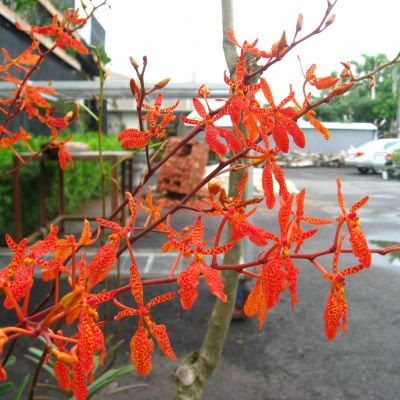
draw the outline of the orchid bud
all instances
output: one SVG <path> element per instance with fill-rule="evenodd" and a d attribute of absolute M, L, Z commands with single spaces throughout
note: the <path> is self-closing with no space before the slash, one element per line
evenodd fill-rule
<path fill-rule="evenodd" d="M 296 32 L 298 32 L 302 30 L 304 19 L 303 15 L 300 13 L 299 13 L 296 25 Z"/>
<path fill-rule="evenodd" d="M 369 89 L 373 89 L 375 87 L 376 79 L 374 75 L 373 75 L 370 80 L 369 87 L 368 85 Z"/>
<path fill-rule="evenodd" d="M 350 90 L 355 84 L 357 82 L 351 81 L 353 82 L 348 82 L 340 85 L 334 89 L 331 93 L 331 96 L 338 96 L 343 94 Z"/>
<path fill-rule="evenodd" d="M 288 47 L 288 45 L 286 37 L 286 33 L 287 32 L 283 31 L 281 38 L 280 38 L 278 46 L 279 46 L 279 50 L 282 50 Z"/>
<path fill-rule="evenodd" d="M 211 96 L 209 88 L 204 84 L 202 84 L 198 90 L 198 95 L 201 97 L 205 98 L 209 98 Z"/>
<path fill-rule="evenodd" d="M 135 70 L 139 68 L 139 65 L 133 57 L 129 57 L 129 59 L 131 63 Z"/>
<path fill-rule="evenodd" d="M 164 88 L 169 82 L 170 80 L 170 78 L 165 78 L 154 85 L 154 89 L 157 90 Z"/>
<path fill-rule="evenodd" d="M 336 14 L 332 14 L 328 19 L 325 24 L 325 27 L 327 27 L 332 24 L 335 20 L 336 16 Z"/>
<path fill-rule="evenodd" d="M 130 87 L 132 94 L 134 97 L 140 93 L 140 90 L 137 84 L 133 78 L 131 79 L 130 80 Z"/>

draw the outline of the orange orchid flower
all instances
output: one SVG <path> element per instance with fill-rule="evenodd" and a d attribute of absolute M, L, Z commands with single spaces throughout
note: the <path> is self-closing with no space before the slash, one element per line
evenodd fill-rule
<path fill-rule="evenodd" d="M 235 36 L 233 31 L 228 31 L 227 34 L 232 43 L 241 49 L 242 53 L 247 53 L 255 55 L 257 57 L 267 58 L 271 58 L 272 57 L 272 53 L 261 50 L 259 50 L 256 46 L 258 42 L 258 39 L 254 40 L 254 42 L 250 43 L 246 41 L 244 41 L 243 45 L 240 45 L 237 40 Z"/>
<path fill-rule="evenodd" d="M 60 353 L 69 355 L 67 350 L 64 344 L 61 340 L 56 339 L 55 342 L 57 344 L 58 350 L 56 353 L 57 359 L 54 364 L 53 370 L 59 385 L 62 390 L 66 391 L 70 388 L 72 380 L 71 379 L 71 369 L 69 365 L 60 357 Z M 58 336 L 63 334 L 61 330 L 57 331 Z"/>
<path fill-rule="evenodd" d="M 134 128 L 129 128 L 122 131 L 118 136 L 118 140 L 122 141 L 122 148 L 139 148 L 147 145 L 153 137 L 162 138 L 166 135 L 166 126 L 176 118 L 173 114 L 174 109 L 178 106 L 179 102 L 172 106 L 165 108 L 161 108 L 163 96 L 160 92 L 156 98 L 155 103 L 153 107 L 145 104 L 142 105 L 144 109 L 148 111 L 146 115 L 142 118 L 148 120 L 148 129 L 144 131 Z"/>
<path fill-rule="evenodd" d="M 143 291 L 143 286 L 135 260 L 132 260 L 133 263 L 130 270 L 130 280 L 131 292 L 138 306 L 138 309 L 131 308 L 124 305 L 114 299 L 115 304 L 122 309 L 114 318 L 116 320 L 130 316 L 138 316 L 139 320 L 139 326 L 132 338 L 130 343 L 131 351 L 131 360 L 134 367 L 141 376 L 145 376 L 151 371 L 152 367 L 151 359 L 154 348 L 153 340 L 149 338 L 149 334 L 155 338 L 160 348 L 167 357 L 172 360 L 176 360 L 176 356 L 174 353 L 168 337 L 165 325 L 161 324 L 159 325 L 153 322 L 150 310 L 153 306 L 172 299 L 177 295 L 173 292 L 155 297 L 144 306 Z"/>
<path fill-rule="evenodd" d="M 301 225 L 301 221 L 309 224 L 318 226 L 325 225 L 332 223 L 332 219 L 326 219 L 307 216 L 304 215 L 304 211 L 305 187 L 296 195 L 296 204 L 295 223 L 293 226 L 293 234 L 299 238 L 295 251 L 296 254 L 299 251 L 302 244 L 303 244 L 304 238 L 302 238 L 303 231 Z"/>
<path fill-rule="evenodd" d="M 0 287 L 6 289 L 6 297 L 4 302 L 4 306 L 9 309 L 15 306 L 14 301 L 18 302 L 22 297 L 23 299 L 33 284 L 33 276 L 34 268 L 41 257 L 47 254 L 54 249 L 57 238 L 58 227 L 51 225 L 49 233 L 44 240 L 40 240 L 27 248 L 27 239 L 22 240 L 17 245 L 7 233 L 6 240 L 8 246 L 14 253 L 11 263 L 0 271 Z"/>
<path fill-rule="evenodd" d="M 286 200 L 282 198 L 278 216 L 280 231 L 280 237 L 270 234 L 272 239 L 276 242 L 264 255 L 263 259 L 268 260 L 261 266 L 261 276 L 258 280 L 253 290 L 246 301 L 244 309 L 245 314 L 250 317 L 257 314 L 259 322 L 259 330 L 263 325 L 268 311 L 279 303 L 280 295 L 288 288 L 291 297 L 292 309 L 298 301 L 297 290 L 297 283 L 298 269 L 289 255 L 289 251 L 293 245 L 299 246 L 307 239 L 314 235 L 318 229 L 314 229 L 303 232 L 299 224 L 301 220 L 317 224 L 328 223 L 328 220 L 322 220 L 303 216 L 303 206 L 304 194 L 300 194 L 297 204 L 297 213 L 292 211 L 294 197 L 291 193 Z"/>
<path fill-rule="evenodd" d="M 275 197 L 273 185 L 273 178 L 274 176 L 279 185 L 279 195 L 285 199 L 287 199 L 289 194 L 286 184 L 284 173 L 281 167 L 277 164 L 276 157 L 279 150 L 278 148 L 270 149 L 268 143 L 264 141 L 265 149 L 259 146 L 248 139 L 244 138 L 246 146 L 260 154 L 247 156 L 249 158 L 254 159 L 253 164 L 255 165 L 265 161 L 265 164 L 262 175 L 262 183 L 266 204 L 269 209 L 273 208 L 275 204 Z"/>
<path fill-rule="evenodd" d="M 109 237 L 110 241 L 100 248 L 94 256 L 88 266 L 88 284 L 91 289 L 106 277 L 116 263 L 116 254 L 122 238 L 125 238 L 128 233 L 131 232 L 131 228 L 136 219 L 137 211 L 136 204 L 130 192 L 126 192 L 129 204 L 131 214 L 124 227 L 120 227 L 115 221 L 111 221 L 98 217 L 96 219 L 100 226 L 108 228 L 112 230 L 112 233 Z"/>
<path fill-rule="evenodd" d="M 214 123 L 223 116 L 227 114 L 227 111 L 225 107 L 221 108 L 214 116 L 210 116 L 201 102 L 196 98 L 192 98 L 193 104 L 196 111 L 199 115 L 201 119 L 200 120 L 194 119 L 190 119 L 184 116 L 180 116 L 183 122 L 190 125 L 205 125 L 205 139 L 211 150 L 220 155 L 225 155 L 229 149 L 233 151 L 239 151 L 241 148 L 241 144 L 237 138 L 233 135 L 232 131 L 221 127 L 215 126 Z M 218 136 L 222 137 L 226 142 L 227 146 L 218 140 Z"/>
<path fill-rule="evenodd" d="M 4 149 L 12 146 L 17 142 L 27 142 L 31 140 L 33 138 L 28 134 L 27 134 L 23 127 L 20 127 L 20 128 L 19 132 L 12 132 L 6 129 L 2 126 L 0 126 L 0 133 L 4 133 L 9 137 L 2 137 L 0 140 L 0 148 Z"/>
<path fill-rule="evenodd" d="M 295 143 L 298 147 L 303 148 L 305 145 L 305 139 L 304 134 L 293 119 L 297 116 L 297 111 L 292 107 L 284 107 L 288 102 L 294 100 L 294 92 L 292 92 L 276 107 L 271 90 L 265 79 L 261 78 L 260 80 L 261 88 L 265 97 L 270 105 L 270 107 L 266 109 L 260 109 L 260 112 L 267 117 L 267 125 L 271 125 L 272 135 L 277 147 L 283 152 L 287 153 L 289 148 L 289 142 L 288 133 L 292 136 Z"/>
<path fill-rule="evenodd" d="M 262 201 L 260 197 L 251 199 L 241 200 L 246 186 L 248 173 L 246 171 L 243 176 L 237 187 L 237 196 L 228 197 L 224 188 L 222 188 L 219 184 L 213 183 L 209 184 L 208 190 L 209 190 L 211 201 L 205 200 L 203 201 L 210 205 L 214 211 L 207 211 L 207 214 L 212 215 L 220 215 L 225 217 L 232 225 L 232 233 L 231 242 L 235 242 L 246 236 L 255 244 L 259 246 L 265 246 L 270 239 L 274 240 L 275 236 L 266 231 L 260 227 L 253 224 L 246 220 L 255 213 L 257 207 L 255 207 L 246 214 L 246 207 L 250 205 L 256 204 Z M 218 203 L 215 199 L 218 194 L 218 199 Z"/>
<path fill-rule="evenodd" d="M 32 44 L 19 55 L 14 58 L 11 57 L 6 49 L 2 48 L 1 50 L 4 56 L 3 64 L 0 68 L 0 72 L 5 72 L 10 68 L 14 66 L 20 70 L 27 72 L 29 69 L 25 66 L 31 66 L 37 63 L 40 56 L 33 53 L 38 51 L 37 50 L 39 46 L 39 42 L 32 42 Z"/>
<path fill-rule="evenodd" d="M 342 215 L 337 218 L 337 222 L 341 223 L 346 222 L 350 236 L 349 240 L 354 254 L 363 265 L 368 268 L 371 264 L 371 253 L 366 239 L 361 229 L 361 224 L 356 212 L 361 207 L 368 201 L 368 196 L 366 196 L 350 207 L 349 211 L 347 212 L 344 206 L 344 201 L 341 189 L 341 182 L 339 177 L 337 177 L 338 199 L 339 205 L 342 212 Z"/>
<path fill-rule="evenodd" d="M 140 201 L 140 205 L 143 211 L 147 213 L 148 215 L 144 224 L 146 227 L 151 219 L 153 223 L 154 222 L 160 219 L 160 212 L 163 208 L 166 202 L 166 199 L 162 199 L 156 206 L 154 203 L 154 201 L 151 195 L 151 189 L 150 185 L 147 189 L 146 198 L 145 197 L 147 205 L 141 199 Z M 158 226 L 158 230 L 163 230 L 165 225 L 164 223 L 160 223 Z"/>
<path fill-rule="evenodd" d="M 316 113 L 314 110 L 310 110 L 304 114 L 304 118 L 306 118 L 315 129 L 324 136 L 325 140 L 329 140 L 330 136 L 330 133 L 328 129 L 316 118 L 315 117 Z M 293 101 L 299 109 L 299 110 L 303 110 L 307 108 L 310 104 L 311 98 L 312 97 L 311 93 L 309 93 L 304 100 L 303 105 L 302 107 L 299 102 L 294 98 L 293 97 Z"/>
<path fill-rule="evenodd" d="M 344 290 L 345 286 L 345 277 L 342 273 L 338 273 L 338 262 L 345 235 L 343 234 L 339 242 L 336 250 L 334 254 L 332 275 L 329 278 L 332 282 L 324 313 L 325 329 L 326 336 L 329 340 L 333 340 L 337 335 L 340 325 L 344 331 L 348 331 L 346 325 L 348 308 Z"/>
<path fill-rule="evenodd" d="M 237 125 L 242 121 L 242 119 L 248 123 L 248 119 L 251 114 L 251 110 L 254 104 L 258 104 L 255 100 L 255 94 L 260 88 L 260 83 L 250 84 L 246 84 L 245 80 L 247 72 L 245 62 L 245 54 L 242 52 L 238 59 L 236 67 L 233 81 L 226 75 L 226 70 L 224 73 L 224 81 L 230 88 L 230 96 L 225 106 L 228 110 L 233 123 Z"/>
<path fill-rule="evenodd" d="M 65 21 L 64 20 L 59 23 L 57 14 L 52 19 L 52 24 L 47 26 L 32 26 L 30 30 L 31 34 L 39 34 L 47 36 L 55 36 L 56 38 L 55 42 L 58 47 L 64 50 L 71 48 L 82 54 L 86 55 L 90 53 L 84 44 L 77 39 L 73 37 L 69 30 L 65 25 Z M 80 25 L 84 23 L 86 19 L 76 19 L 76 13 L 72 13 L 69 8 L 64 14 L 68 22 L 78 21 Z M 17 29 L 23 30 L 19 24 L 17 24 Z"/>
<path fill-rule="evenodd" d="M 305 78 L 306 82 L 308 82 L 313 86 L 319 90 L 332 88 L 339 80 L 339 78 L 331 76 L 327 76 L 322 78 L 318 78 L 315 74 L 316 69 L 316 65 L 312 64 L 310 68 L 307 70 Z"/>
<path fill-rule="evenodd" d="M 177 282 L 181 289 L 177 292 L 181 295 L 181 304 L 184 309 L 190 309 L 194 303 L 198 296 L 198 291 L 197 287 L 199 282 L 200 275 L 203 275 L 210 289 L 211 293 L 218 297 L 221 301 L 226 302 L 227 298 L 225 294 L 220 272 L 214 269 L 207 264 L 204 259 L 204 255 L 212 255 L 221 254 L 233 247 L 234 242 L 230 242 L 223 246 L 206 249 L 203 247 L 207 244 L 204 240 L 204 229 L 201 217 L 198 216 L 191 230 L 184 236 L 179 235 L 179 238 L 173 238 L 178 234 L 170 228 L 170 232 L 168 245 L 163 245 L 163 250 L 167 251 L 174 248 L 186 257 L 193 257 L 192 261 L 186 270 L 183 271 L 179 274 Z"/>

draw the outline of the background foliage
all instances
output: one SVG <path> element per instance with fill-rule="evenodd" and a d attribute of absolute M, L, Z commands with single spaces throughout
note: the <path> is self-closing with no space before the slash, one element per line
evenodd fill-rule
<path fill-rule="evenodd" d="M 74 168 L 68 168 L 64 173 L 65 207 L 67 213 L 73 213 L 86 201 L 98 195 L 100 184 L 99 169 L 95 163 L 84 161 L 86 162 L 76 162 Z M 32 213 L 32 209 L 39 210 L 39 198 L 38 194 L 39 180 L 39 162 L 33 161 L 28 168 L 21 168 L 21 208 L 23 224 L 23 236 L 30 235 L 39 225 L 39 212 Z M 4 236 L 6 232 L 13 235 L 14 230 L 13 219 L 9 215 L 13 213 L 12 190 L 12 176 L 3 178 L 0 187 L 0 228 L 0 244 L 5 245 Z M 48 218 L 55 218 L 57 211 L 57 181 L 58 169 L 54 167 L 58 160 L 46 161 L 47 171 L 47 194 L 46 201 Z M 98 150 L 97 131 L 79 135 L 74 135 L 74 141 L 88 143 L 91 150 Z M 120 150 L 120 146 L 115 136 L 103 136 L 104 150 Z M 4 152 L 0 160 L 0 171 L 6 171 L 12 169 L 12 154 Z M 37 150 L 42 144 L 47 143 L 48 137 L 35 137 L 32 141 L 32 147 Z M 111 171 L 111 163 L 105 162 L 107 177 Z M 108 190 L 110 181 L 106 180 Z"/>
<path fill-rule="evenodd" d="M 397 74 L 398 66 L 394 65 L 381 71 L 376 77 L 376 84 L 374 90 L 375 96 L 369 87 L 369 81 L 365 81 L 359 82 L 353 90 L 343 96 L 337 97 L 328 104 L 322 106 L 316 110 L 317 116 L 321 121 L 340 122 L 368 122 L 376 124 L 379 128 L 379 132 L 386 134 L 392 133 L 396 116 L 397 101 L 396 96 L 398 89 Z M 359 63 L 355 61 L 350 62 L 354 67 L 354 72 L 358 75 L 365 74 L 373 70 L 381 64 L 389 62 L 387 56 L 383 54 L 374 55 L 372 56 L 363 54 L 363 62 Z M 322 91 L 320 95 L 321 98 L 326 95 L 326 91 Z M 332 75 L 338 76 L 338 72 L 333 72 Z"/>

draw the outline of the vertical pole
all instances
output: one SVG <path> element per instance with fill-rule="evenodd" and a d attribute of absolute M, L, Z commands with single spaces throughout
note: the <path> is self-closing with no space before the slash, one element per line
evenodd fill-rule
<path fill-rule="evenodd" d="M 133 181 L 134 177 L 133 174 L 133 158 L 130 158 L 128 162 L 129 174 L 129 191 L 132 192 L 133 190 Z"/>
<path fill-rule="evenodd" d="M 58 215 L 64 217 L 65 213 L 64 202 L 64 178 L 62 169 L 58 166 L 58 173 L 59 177 L 58 182 Z M 60 222 L 60 228 L 63 232 L 64 228 L 64 220 L 63 218 Z"/>
<path fill-rule="evenodd" d="M 118 204 L 118 168 L 114 168 L 112 171 L 112 179 L 113 177 L 111 184 L 111 209 L 114 210 L 117 208 Z M 114 156 L 112 163 L 115 164 L 118 160 L 118 158 Z"/>
<path fill-rule="evenodd" d="M 121 164 L 121 189 L 123 193 L 125 192 L 127 187 L 126 182 L 126 166 L 127 162 L 125 159 Z"/>
<path fill-rule="evenodd" d="M 22 238 L 21 213 L 21 205 L 20 201 L 21 197 L 20 188 L 20 174 L 19 169 L 16 168 L 12 175 L 13 191 L 13 200 L 14 222 L 14 235 L 17 242 L 21 240 Z M 13 161 L 14 168 L 18 167 L 18 160 L 14 156 Z"/>
<path fill-rule="evenodd" d="M 46 177 L 45 164 L 44 160 L 41 159 L 39 162 L 40 173 L 39 178 L 39 185 L 40 207 L 40 225 L 42 228 L 46 227 L 47 221 L 47 213 L 45 201 L 46 195 Z"/>
<path fill-rule="evenodd" d="M 127 189 L 126 178 L 127 180 L 126 175 L 127 175 L 126 170 L 128 161 L 126 160 L 124 160 L 121 164 L 121 188 L 123 196 Z M 121 214 L 121 220 L 124 221 L 125 219 L 125 207 L 124 207 Z"/>
<path fill-rule="evenodd" d="M 245 197 L 246 199 L 250 199 L 254 197 L 254 173 L 253 169 L 256 167 L 252 166 L 248 168 L 247 167 L 248 177 L 246 188 Z M 253 256 L 253 252 L 255 248 L 255 245 L 248 240 L 244 240 L 243 243 L 243 248 L 244 260 L 251 260 Z M 253 150 L 250 150 L 249 154 L 254 154 Z"/>

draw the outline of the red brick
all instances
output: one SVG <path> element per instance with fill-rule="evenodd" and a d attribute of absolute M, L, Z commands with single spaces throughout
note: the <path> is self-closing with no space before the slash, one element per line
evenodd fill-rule
<path fill-rule="evenodd" d="M 161 167 L 158 179 L 158 192 L 167 191 L 166 195 L 171 194 L 185 195 L 191 192 L 192 190 L 199 182 L 203 178 L 208 159 L 208 147 L 204 144 L 194 140 L 186 144 Z M 167 153 L 172 150 L 181 139 L 177 137 L 172 137 L 165 151 Z"/>

